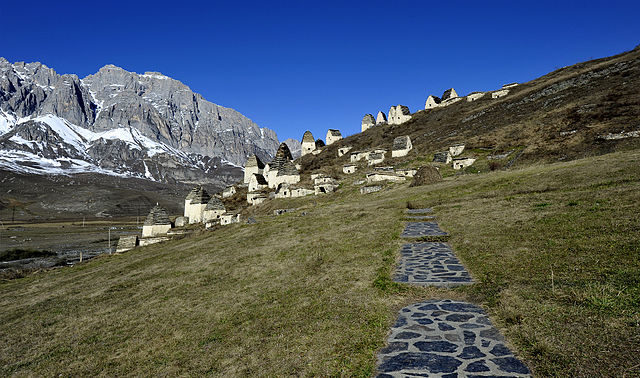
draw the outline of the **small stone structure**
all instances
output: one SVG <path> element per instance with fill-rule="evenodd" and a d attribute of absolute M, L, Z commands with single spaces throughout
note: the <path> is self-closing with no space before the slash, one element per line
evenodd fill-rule
<path fill-rule="evenodd" d="M 263 203 L 267 198 L 267 196 L 262 193 L 258 192 L 256 193 L 248 193 L 247 196 L 247 202 L 252 205 L 255 205 Z"/>
<path fill-rule="evenodd" d="M 180 216 L 176 218 L 174 224 L 175 222 L 175 227 L 183 227 L 187 225 L 189 221 L 188 217 Z"/>
<path fill-rule="evenodd" d="M 382 163 L 385 159 L 385 155 L 386 151 L 382 150 L 381 151 L 377 150 L 368 154 L 367 158 L 368 162 L 369 167 L 370 166 Z"/>
<path fill-rule="evenodd" d="M 219 222 L 220 218 L 226 211 L 225 207 L 221 200 L 213 196 L 210 200 L 204 210 L 203 215 L 203 223 L 212 223 Z"/>
<path fill-rule="evenodd" d="M 397 105 L 396 107 L 392 106 L 389 111 L 388 122 L 391 125 L 396 125 L 401 124 L 407 121 L 411 118 L 411 114 L 409 108 L 403 105 Z"/>
<path fill-rule="evenodd" d="M 405 177 L 409 177 L 410 178 L 414 177 L 417 172 L 417 170 L 415 169 L 399 169 L 401 170 L 397 170 L 396 173 Z"/>
<path fill-rule="evenodd" d="M 202 223 L 202 215 L 207 204 L 212 197 L 201 187 L 195 187 L 188 195 L 185 201 L 185 209 L 184 216 L 188 218 L 190 224 L 198 223 Z"/>
<path fill-rule="evenodd" d="M 433 161 L 435 162 L 448 164 L 452 161 L 452 157 L 450 152 L 447 150 L 448 151 L 439 152 L 434 154 L 434 158 Z"/>
<path fill-rule="evenodd" d="M 338 157 L 342 157 L 343 156 L 351 150 L 353 148 L 350 146 L 346 146 L 338 149 Z"/>
<path fill-rule="evenodd" d="M 292 188 L 291 191 L 291 196 L 292 198 L 303 197 L 308 195 L 315 194 L 315 190 L 306 188 Z"/>
<path fill-rule="evenodd" d="M 143 238 L 148 237 L 155 237 L 161 235 L 166 235 L 167 231 L 171 230 L 171 223 L 167 215 L 166 210 L 158 205 L 157 205 L 152 208 L 145 221 L 143 226 L 142 235 Z"/>
<path fill-rule="evenodd" d="M 342 136 L 339 130 L 334 129 L 330 129 L 327 131 L 326 138 L 326 145 L 330 145 L 337 141 L 342 139 Z"/>
<path fill-rule="evenodd" d="M 376 121 L 372 114 L 367 114 L 363 117 L 361 125 L 361 132 L 363 132 L 372 127 L 376 125 Z"/>
<path fill-rule="evenodd" d="M 351 153 L 350 158 L 350 162 L 355 163 L 353 162 L 357 162 L 363 159 L 367 159 L 369 155 L 372 152 L 368 151 L 359 151 Z"/>
<path fill-rule="evenodd" d="M 377 167 L 373 167 L 374 171 L 379 172 L 394 172 L 394 167 L 392 166 L 379 166 Z"/>
<path fill-rule="evenodd" d="M 459 97 L 455 97 L 445 100 L 444 99 L 440 105 L 440 106 L 445 107 L 460 101 L 462 101 L 463 98 Z"/>
<path fill-rule="evenodd" d="M 425 103 L 425 109 L 430 109 L 435 108 L 440 106 L 441 100 L 439 97 L 431 95 L 429 95 Z"/>
<path fill-rule="evenodd" d="M 255 155 L 251 155 L 245 164 L 244 179 L 243 183 L 247 184 L 253 174 L 261 174 L 265 166 L 263 162 Z"/>
<path fill-rule="evenodd" d="M 400 136 L 395 138 L 393 144 L 392 153 L 392 157 L 405 157 L 412 148 L 411 138 L 407 135 L 408 136 Z"/>
<path fill-rule="evenodd" d="M 231 186 L 222 191 L 222 198 L 227 198 L 232 197 L 235 193 L 236 195 L 236 188 L 233 186 Z"/>
<path fill-rule="evenodd" d="M 167 241 L 171 240 L 171 238 L 167 236 L 159 236 L 155 237 L 148 237 L 144 238 L 144 237 L 139 240 L 139 244 L 141 247 L 150 245 Z"/>
<path fill-rule="evenodd" d="M 138 237 L 137 235 L 131 235 L 129 236 L 121 236 L 119 239 L 116 249 L 116 253 L 120 253 L 128 251 L 134 249 L 139 244 Z"/>
<path fill-rule="evenodd" d="M 517 82 L 512 83 L 504 84 L 502 87 L 502 89 L 507 89 L 515 87 L 519 85 Z"/>
<path fill-rule="evenodd" d="M 481 98 L 485 96 L 487 94 L 484 92 L 472 92 L 466 96 L 467 102 L 472 102 Z"/>
<path fill-rule="evenodd" d="M 354 164 L 347 164 L 343 166 L 343 173 L 348 174 L 352 174 L 356 172 L 357 168 L 358 167 Z"/>
<path fill-rule="evenodd" d="M 314 181 L 314 191 L 316 195 L 325 194 L 333 192 L 338 188 L 338 184 L 336 180 L 330 177 L 323 176 L 317 177 Z"/>
<path fill-rule="evenodd" d="M 509 91 L 508 89 L 504 89 L 500 90 L 492 92 L 491 97 L 492 95 L 492 99 L 495 99 L 503 97 L 507 95 L 508 95 Z"/>
<path fill-rule="evenodd" d="M 281 143 L 273 160 L 267 164 L 264 170 L 264 178 L 266 179 L 269 188 L 276 188 L 279 184 L 284 182 L 289 183 L 294 183 L 299 181 L 299 174 L 295 166 L 292 162 L 293 159 L 290 151 L 288 147 L 285 143 Z"/>
<path fill-rule="evenodd" d="M 248 184 L 248 192 L 253 192 L 261 190 L 268 187 L 268 183 L 262 174 L 254 174 Z"/>
<path fill-rule="evenodd" d="M 452 157 L 454 157 L 460 155 L 464 151 L 465 147 L 465 145 L 463 144 L 456 144 L 456 145 L 449 147 L 449 151 Z"/>
<path fill-rule="evenodd" d="M 304 156 L 308 154 L 313 152 L 316 148 L 315 141 L 313 136 L 311 132 L 307 130 L 303 135 L 301 146 L 301 156 Z"/>
<path fill-rule="evenodd" d="M 290 185 L 288 184 L 282 183 L 278 185 L 274 194 L 275 194 L 274 198 L 290 198 L 291 196 L 291 192 Z"/>
<path fill-rule="evenodd" d="M 275 178 L 274 182 L 269 182 L 269 186 L 273 188 L 283 183 L 288 184 L 294 184 L 300 182 L 300 175 L 295 165 L 290 161 L 285 161 L 279 169 Z"/>
<path fill-rule="evenodd" d="M 385 113 L 381 111 L 379 111 L 376 118 L 376 125 L 387 123 L 387 118 Z"/>
<path fill-rule="evenodd" d="M 378 185 L 375 185 L 371 186 L 364 186 L 360 188 L 360 193 L 362 194 L 366 194 L 376 192 L 382 190 L 382 186 Z"/>
<path fill-rule="evenodd" d="M 399 175 L 393 172 L 374 172 L 366 175 L 367 181 L 369 183 L 379 182 L 383 181 L 400 182 L 406 182 L 406 176 Z"/>
<path fill-rule="evenodd" d="M 441 96 L 442 101 L 444 101 L 455 98 L 459 97 L 457 93 L 454 88 L 451 88 L 443 92 L 442 98 Z"/>
<path fill-rule="evenodd" d="M 224 213 L 220 218 L 220 224 L 223 225 L 228 225 L 234 223 L 239 223 L 240 221 L 240 214 L 236 214 Z"/>
<path fill-rule="evenodd" d="M 472 165 L 476 160 L 475 158 L 456 158 L 454 159 L 453 160 L 453 169 L 458 170 Z"/>

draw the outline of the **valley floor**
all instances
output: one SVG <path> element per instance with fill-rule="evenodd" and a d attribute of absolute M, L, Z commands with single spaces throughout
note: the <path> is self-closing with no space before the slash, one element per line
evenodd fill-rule
<path fill-rule="evenodd" d="M 435 185 L 411 188 L 406 184 L 389 186 L 381 192 L 363 195 L 348 180 L 335 195 L 272 201 L 252 209 L 257 224 L 237 224 L 159 245 L 141 248 L 119 255 L 101 256 L 83 264 L 0 283 L 0 375 L 202 375 L 330 375 L 369 376 L 375 373 L 377 351 L 382 348 L 400 307 L 435 298 L 472 302 L 486 310 L 493 324 L 506 336 L 509 346 L 536 376 L 629 376 L 640 374 L 637 358 L 640 351 L 640 150 L 567 162 L 484 174 L 451 177 Z M 434 207 L 439 226 L 451 235 L 448 241 L 477 284 L 455 288 L 414 287 L 392 281 L 401 246 L 402 216 L 407 207 Z M 270 215 L 275 208 L 299 208 L 280 216 Z"/>

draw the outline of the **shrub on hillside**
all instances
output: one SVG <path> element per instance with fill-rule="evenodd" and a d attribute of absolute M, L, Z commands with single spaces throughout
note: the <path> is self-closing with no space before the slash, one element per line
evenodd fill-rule
<path fill-rule="evenodd" d="M 410 186 L 414 187 L 415 186 L 419 186 L 431 184 L 442 181 L 442 177 L 439 171 L 436 167 L 429 165 L 420 168 L 416 173 L 414 177 L 413 181 Z"/>

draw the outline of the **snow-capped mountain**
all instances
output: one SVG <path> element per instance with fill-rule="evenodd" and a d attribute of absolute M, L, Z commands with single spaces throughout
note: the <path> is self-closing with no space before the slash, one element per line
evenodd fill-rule
<path fill-rule="evenodd" d="M 41 174 L 62 174 L 89 172 L 142 177 L 158 181 L 211 182 L 224 183 L 239 175 L 240 169 L 248 156 L 254 153 L 266 160 L 277 150 L 278 142 L 275 132 L 257 125 L 236 111 L 209 102 L 180 82 L 158 73 L 150 72 L 140 75 L 109 65 L 81 80 L 76 75 L 59 75 L 53 70 L 39 63 L 11 63 L 0 57 L 0 168 L 21 172 Z"/>

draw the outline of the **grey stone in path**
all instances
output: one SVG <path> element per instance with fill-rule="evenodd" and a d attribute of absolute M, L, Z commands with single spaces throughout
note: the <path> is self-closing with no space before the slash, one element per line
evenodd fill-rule
<path fill-rule="evenodd" d="M 434 220 L 436 217 L 432 215 L 407 215 L 404 217 L 410 220 Z"/>
<path fill-rule="evenodd" d="M 451 377 L 531 377 L 530 370 L 504 345 L 504 339 L 497 329 L 493 326 L 483 310 L 473 304 L 448 300 L 432 300 L 408 306 L 402 309 L 388 339 L 388 345 L 378 353 L 378 377 L 405 377 L 410 376 Z"/>
<path fill-rule="evenodd" d="M 448 234 L 440 229 L 436 222 L 408 222 L 401 236 L 405 238 L 416 238 L 432 236 L 447 236 Z"/>
<path fill-rule="evenodd" d="M 433 242 L 425 242 L 423 243 L 415 243 L 405 244 L 401 249 L 401 259 L 396 271 L 394 281 L 427 286 L 451 287 L 473 283 L 470 276 L 453 252 L 451 248 L 447 243 Z"/>
<path fill-rule="evenodd" d="M 434 211 L 430 208 L 424 208 L 420 209 L 408 209 L 406 210 L 407 214 L 426 214 L 431 213 Z"/>

